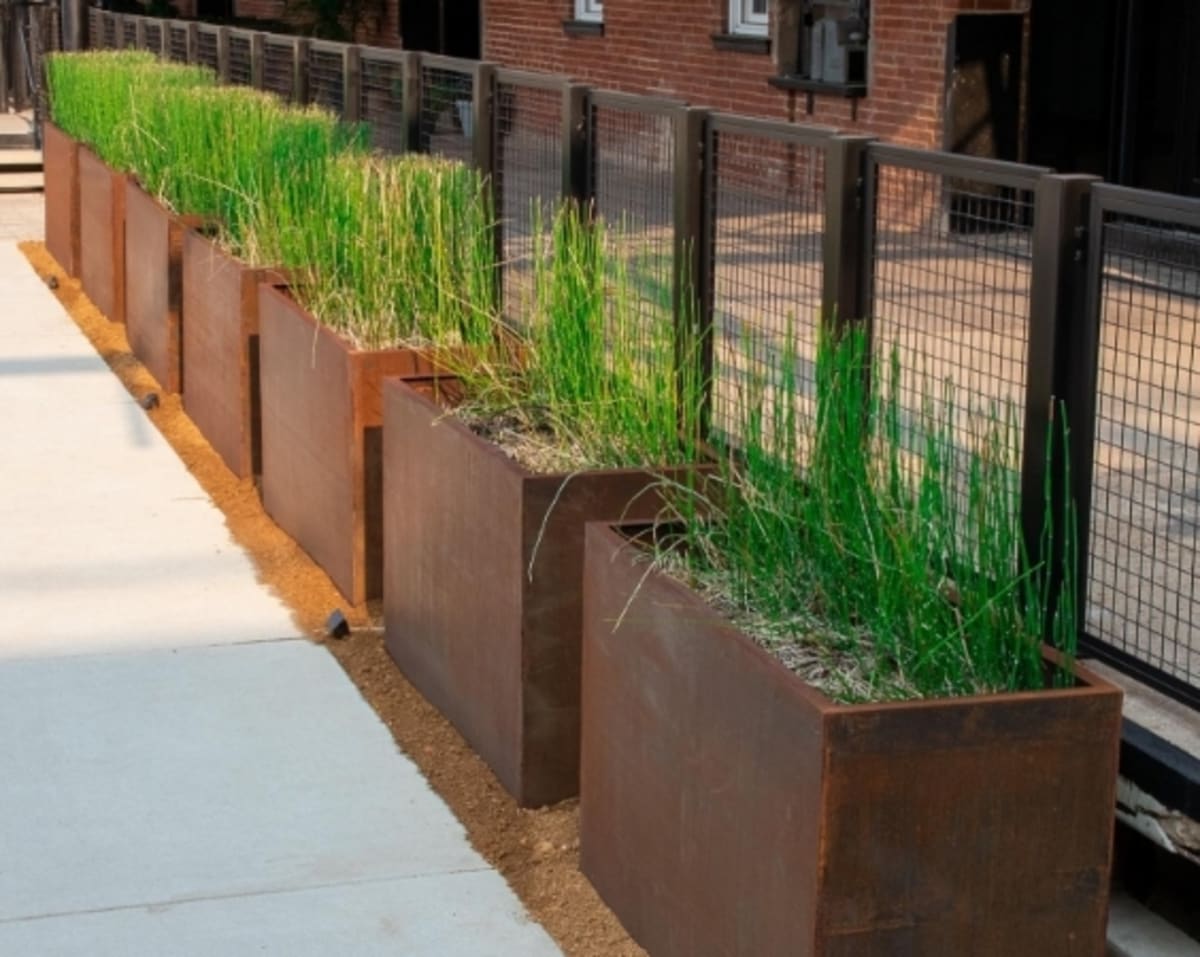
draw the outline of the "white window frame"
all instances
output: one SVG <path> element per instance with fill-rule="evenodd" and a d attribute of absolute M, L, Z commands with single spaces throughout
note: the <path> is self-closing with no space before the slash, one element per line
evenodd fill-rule
<path fill-rule="evenodd" d="M 753 8 L 753 0 L 729 0 L 729 33 L 737 35 L 760 36 L 767 36 L 769 32 L 768 13 L 754 13 Z M 577 0 L 577 2 L 586 2 L 586 0 Z"/>
<path fill-rule="evenodd" d="M 575 18 L 580 21 L 603 22 L 603 0 L 575 0 Z"/>

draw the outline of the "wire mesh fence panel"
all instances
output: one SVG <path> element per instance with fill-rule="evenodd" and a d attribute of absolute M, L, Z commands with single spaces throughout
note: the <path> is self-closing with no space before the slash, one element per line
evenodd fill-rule
<path fill-rule="evenodd" d="M 135 18 L 127 17 L 123 20 L 122 29 L 122 37 L 124 49 L 135 49 L 137 46 L 137 22 Z"/>
<path fill-rule="evenodd" d="M 616 245 L 635 298 L 640 325 L 637 334 L 642 337 L 647 353 L 656 352 L 664 337 L 673 335 L 675 137 L 680 104 L 612 94 L 593 94 L 588 103 L 589 173 L 597 213 L 607 225 Z"/>
<path fill-rule="evenodd" d="M 1097 189 L 1099 230 L 1093 230 L 1093 255 L 1098 255 L 1099 348 L 1091 494 L 1086 631 L 1107 644 L 1200 691 L 1200 587 L 1197 583 L 1200 506 L 1200 202 L 1172 198 L 1181 218 L 1161 206 L 1146 205 L 1143 213 L 1104 208 L 1104 191 Z"/>
<path fill-rule="evenodd" d="M 228 39 L 228 53 L 227 80 L 230 84 L 248 86 L 253 85 L 252 44 L 251 35 L 240 32 L 230 32 Z"/>
<path fill-rule="evenodd" d="M 794 403 L 801 433 L 798 452 L 803 456 L 814 409 L 816 341 L 822 311 L 825 149 L 821 141 L 795 139 L 735 126 L 728 127 L 715 117 L 709 139 L 709 224 L 712 247 L 713 360 L 712 426 L 720 434 L 738 440 L 751 410 L 758 408 L 770 419 L 782 401 Z"/>
<path fill-rule="evenodd" d="M 341 48 L 333 46 L 318 45 L 314 42 L 309 48 L 307 65 L 309 95 L 311 102 L 331 111 L 340 117 L 344 112 L 344 54 Z"/>
<path fill-rule="evenodd" d="M 117 23 L 115 15 L 108 13 L 103 13 L 101 21 L 101 29 L 102 47 L 108 49 L 116 48 L 118 36 Z"/>
<path fill-rule="evenodd" d="M 392 154 L 403 151 L 405 138 L 404 87 L 404 62 L 395 56 L 364 49 L 361 54 L 360 120 L 368 126 L 372 147 Z"/>
<path fill-rule="evenodd" d="M 456 67 L 434 62 L 426 62 L 423 57 L 421 68 L 421 101 L 418 150 L 470 163 L 473 155 L 474 129 L 473 96 L 474 90 L 474 74 L 469 66 Z"/>
<path fill-rule="evenodd" d="M 90 7 L 88 11 L 88 34 L 91 47 L 102 47 L 104 44 L 104 13 L 99 7 Z"/>
<path fill-rule="evenodd" d="M 201 65 L 206 66 L 216 71 L 219 65 L 218 46 L 218 38 L 215 29 L 207 29 L 202 25 L 197 35 L 196 48 L 196 62 Z"/>
<path fill-rule="evenodd" d="M 495 137 L 496 163 L 493 175 L 502 224 L 503 299 L 506 315 L 518 322 L 529 314 L 533 289 L 533 254 L 539 245 L 536 237 L 547 235 L 562 193 L 563 129 L 563 90 L 561 85 L 530 85 L 502 73 L 497 76 L 495 107 Z"/>
<path fill-rule="evenodd" d="M 960 518 L 965 516 L 973 479 L 973 457 L 986 456 L 988 465 L 1005 466 L 991 471 L 996 484 L 1006 475 L 1014 501 L 1019 482 L 1031 292 L 1034 187 L 1043 170 L 873 145 L 868 154 L 868 187 L 873 197 L 873 218 L 869 226 L 872 285 L 870 303 L 877 388 L 892 400 L 897 410 L 900 456 L 914 474 L 931 460 L 940 462 Z"/>
<path fill-rule="evenodd" d="M 168 56 L 171 61 L 183 63 L 187 61 L 188 55 L 188 31 L 186 25 L 175 23 L 167 25 L 168 35 Z"/>
<path fill-rule="evenodd" d="M 275 93 L 285 100 L 292 101 L 295 96 L 295 45 L 290 39 L 267 37 L 264 42 L 263 61 L 263 85 L 264 89 Z"/>
<path fill-rule="evenodd" d="M 144 24 L 144 42 L 145 48 L 157 54 L 161 54 L 162 50 L 163 34 L 163 24 L 159 21 L 151 20 L 147 19 Z"/>

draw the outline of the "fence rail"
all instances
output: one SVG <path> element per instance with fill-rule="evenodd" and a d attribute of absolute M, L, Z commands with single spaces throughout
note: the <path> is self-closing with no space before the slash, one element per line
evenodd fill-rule
<path fill-rule="evenodd" d="M 489 177 L 497 213 L 503 301 L 514 319 L 526 308 L 537 231 L 562 196 L 589 203 L 617 229 L 636 267 L 647 322 L 693 323 L 701 331 L 712 428 L 732 433 L 749 390 L 769 397 L 772 371 L 786 356 L 796 363 L 799 403 L 811 403 L 815 338 L 820 322 L 866 323 L 877 357 L 896 352 L 912 376 L 900 389 L 912 425 L 926 394 L 914 377 L 953 380 L 965 405 L 1010 410 L 1020 443 L 1025 539 L 1031 554 L 1052 557 L 1071 545 L 1066 534 L 1042 541 L 1042 495 L 1073 496 L 1078 507 L 1079 597 L 1086 647 L 1176 697 L 1200 708 L 1200 598 L 1196 583 L 1200 492 L 1200 334 L 1200 202 L 1123 189 L 1037 167 L 893 146 L 824 129 L 701 110 L 658 97 L 596 91 L 565 79 L 444 57 L 118 16 L 91 11 L 93 45 L 139 44 L 176 60 L 207 63 L 230 82 L 261 87 L 295 102 L 316 102 L 365 127 L 378 150 L 432 152 L 473 163 Z M 1065 409 L 1071 442 L 1059 442 L 1053 422 L 1058 408 Z"/>

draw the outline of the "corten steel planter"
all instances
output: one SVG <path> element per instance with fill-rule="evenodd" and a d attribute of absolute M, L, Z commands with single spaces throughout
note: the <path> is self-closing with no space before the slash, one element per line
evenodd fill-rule
<path fill-rule="evenodd" d="M 182 261 L 183 293 L 183 406 L 192 420 L 235 475 L 245 479 L 261 473 L 261 410 L 259 384 L 259 283 L 279 283 L 284 276 L 280 270 L 252 267 L 234 257 L 198 228 L 184 231 Z"/>
<path fill-rule="evenodd" d="M 79 157 L 79 143 L 47 120 L 43 125 L 44 221 L 46 247 L 68 276 L 77 276 L 79 269 L 80 242 Z"/>
<path fill-rule="evenodd" d="M 385 638 L 388 650 L 408 679 L 454 724 L 522 806 L 542 806 L 578 794 L 581 591 L 584 525 L 588 520 L 653 517 L 663 506 L 655 488 L 662 478 L 642 470 L 607 470 L 565 475 L 534 475 L 404 382 L 385 385 L 384 440 L 384 596 Z"/>
<path fill-rule="evenodd" d="M 582 869 L 633 936 L 655 957 L 722 955 L 853 957 L 901 955 L 1096 955 L 1104 953 L 1121 707 L 1121 692 L 1079 667 L 1074 689 L 882 705 L 838 706 L 795 676 L 680 583 L 653 570 L 611 526 L 590 525 L 587 532 L 583 658 Z"/>
<path fill-rule="evenodd" d="M 265 510 L 327 573 L 344 596 L 355 605 L 380 596 L 382 560 L 381 473 L 382 380 L 386 377 L 432 378 L 437 371 L 430 359 L 421 351 L 405 349 L 358 351 L 307 313 L 281 286 L 259 285 L 260 373 L 262 416 L 262 496 Z"/>
<path fill-rule="evenodd" d="M 197 217 L 182 217 L 173 213 L 146 192 L 131 177 L 126 179 L 125 206 L 125 321 L 131 349 L 167 393 L 179 393 L 182 386 L 182 239 L 184 230 L 199 223 Z"/>
<path fill-rule="evenodd" d="M 113 171 L 86 146 L 80 145 L 78 153 L 80 217 L 79 231 L 80 237 L 79 276 L 84 291 L 100 311 L 111 321 L 123 322 L 125 315 L 125 254 L 124 241 L 125 219 L 125 174 Z"/>

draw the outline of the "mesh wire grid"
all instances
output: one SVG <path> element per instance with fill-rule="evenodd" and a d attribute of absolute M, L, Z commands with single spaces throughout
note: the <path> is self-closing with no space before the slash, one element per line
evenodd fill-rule
<path fill-rule="evenodd" d="M 144 34 L 145 48 L 157 54 L 161 52 L 162 48 L 163 26 L 160 22 L 148 21 L 144 25 Z"/>
<path fill-rule="evenodd" d="M 131 18 L 126 18 L 123 22 L 123 46 L 127 49 L 133 49 L 137 47 L 137 24 L 135 20 Z"/>
<path fill-rule="evenodd" d="M 196 58 L 197 63 L 215 70 L 218 70 L 218 39 L 216 33 L 210 30 L 201 29 L 197 35 Z"/>
<path fill-rule="evenodd" d="M 1104 214 L 1098 250 L 1100 257 L 1100 331 L 1090 525 L 1086 626 L 1088 633 L 1175 678 L 1200 689 L 1200 601 L 1197 582 L 1200 523 L 1200 259 L 1200 231 L 1184 229 L 1161 219 L 1109 213 Z"/>
<path fill-rule="evenodd" d="M 1033 189 L 997 185 L 991 180 L 884 163 L 876 166 L 872 290 L 871 311 L 874 357 L 883 377 L 876 388 L 893 389 L 899 406 L 900 439 L 909 469 L 918 470 L 930 435 L 948 430 L 956 481 L 949 491 L 957 497 L 959 515 L 966 514 L 972 454 L 995 456 L 987 447 L 993 439 L 1002 442 L 1013 495 L 1019 480 L 1031 290 Z M 889 367 L 893 359 L 899 362 L 900 380 L 893 382 Z"/>
<path fill-rule="evenodd" d="M 90 7 L 88 13 L 88 31 L 92 46 L 103 46 L 104 34 L 104 18 L 103 11 L 98 7 Z"/>
<path fill-rule="evenodd" d="M 172 24 L 167 26 L 168 34 L 168 56 L 171 61 L 178 62 L 186 62 L 188 54 L 188 32 L 186 26 Z"/>
<path fill-rule="evenodd" d="M 238 33 L 230 33 L 228 37 L 228 80 L 229 84 L 248 86 L 253 85 L 252 50 L 252 45 L 250 36 Z"/>
<path fill-rule="evenodd" d="M 310 101 L 340 116 L 344 113 L 344 56 L 339 50 L 313 46 L 308 49 L 308 87 Z"/>
<path fill-rule="evenodd" d="M 652 111 L 637 110 L 593 97 L 588 108 L 590 137 L 589 162 L 596 209 L 617 243 L 637 298 L 641 324 L 638 332 L 649 343 L 666 333 L 662 324 L 673 324 L 675 136 L 674 106 Z"/>
<path fill-rule="evenodd" d="M 752 405 L 760 405 L 768 415 L 782 396 L 778 380 L 785 371 L 785 360 L 792 361 L 796 403 L 801 426 L 812 417 L 815 388 L 814 366 L 823 282 L 822 239 L 824 228 L 824 149 L 743 131 L 728 131 L 717 128 L 709 141 L 714 172 L 709 181 L 709 228 L 712 236 L 713 348 L 712 427 L 719 433 L 736 441 Z"/>
<path fill-rule="evenodd" d="M 419 144 L 420 151 L 470 163 L 473 153 L 473 96 L 474 78 L 471 72 L 444 67 L 421 64 L 421 98 Z"/>
<path fill-rule="evenodd" d="M 519 323 L 529 312 L 532 294 L 532 264 L 535 230 L 547 233 L 562 192 L 562 90 L 524 85 L 500 79 L 496 89 L 496 161 L 494 180 L 502 224 L 504 274 L 503 299 L 506 316 Z"/>
<path fill-rule="evenodd" d="M 263 85 L 264 89 L 275 93 L 287 101 L 295 98 L 295 84 L 294 69 L 295 47 L 293 43 L 287 40 L 274 40 L 269 37 L 264 41 L 263 64 Z"/>
<path fill-rule="evenodd" d="M 101 21 L 101 28 L 102 46 L 107 49 L 112 49 L 116 47 L 118 34 L 117 31 L 117 22 L 114 14 L 103 13 Z"/>
<path fill-rule="evenodd" d="M 403 64 L 395 59 L 372 56 L 369 51 L 363 50 L 361 56 L 360 118 L 369 127 L 372 147 L 392 154 L 403 151 L 405 132 L 403 79 L 404 73 Z"/>

